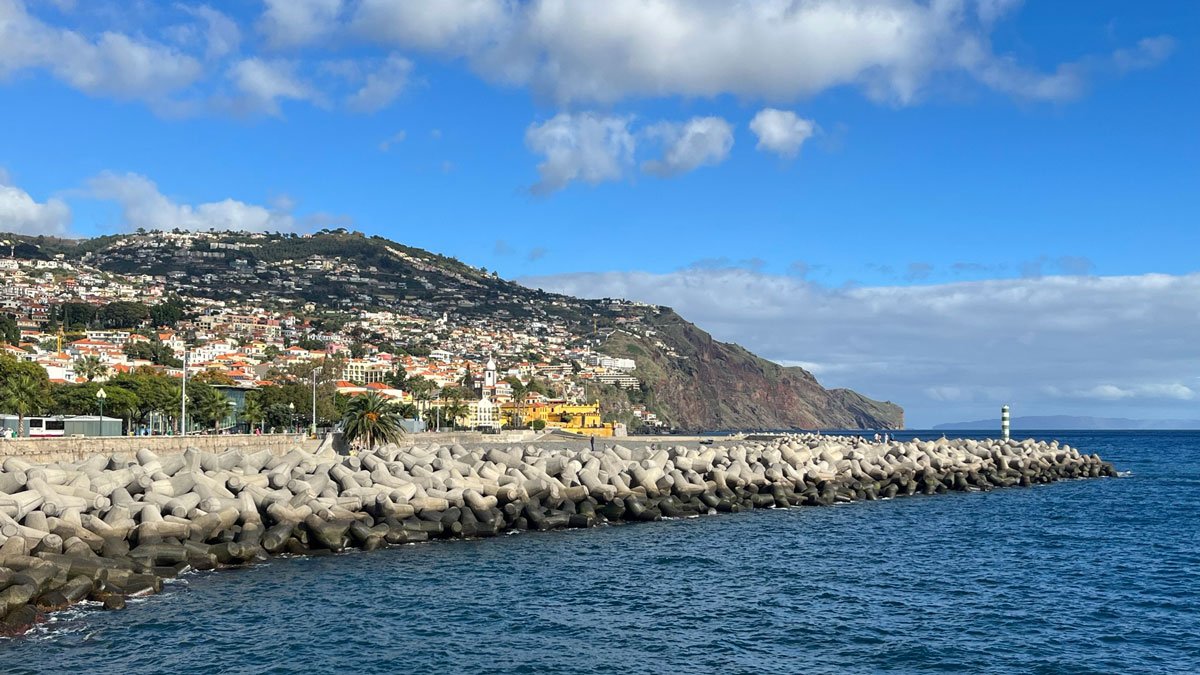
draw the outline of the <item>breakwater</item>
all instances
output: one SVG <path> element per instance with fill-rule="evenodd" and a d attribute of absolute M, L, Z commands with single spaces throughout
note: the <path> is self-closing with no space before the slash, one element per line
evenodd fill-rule
<path fill-rule="evenodd" d="M 768 441 L 709 446 L 571 448 L 561 445 L 478 448 L 423 446 L 383 449 L 351 457 L 296 449 L 286 454 L 188 451 L 163 458 L 145 449 L 130 460 L 101 456 L 73 464 L 35 465 L 13 457 L 3 461 L 0 482 L 0 619 L 6 631 L 20 632 L 43 614 L 87 598 L 118 609 L 128 595 L 161 590 L 162 579 L 189 570 L 250 563 L 280 554 L 323 554 L 353 547 L 365 549 L 451 537 L 485 537 L 513 529 L 543 530 L 758 508 L 814 505 L 959 490 L 982 490 L 1066 479 L 1116 475 L 1111 465 L 1066 446 L 1045 442 L 947 441 L 873 443 L 858 437 L 792 436 Z"/>
<path fill-rule="evenodd" d="M 121 460 L 133 460 L 138 450 L 148 450 L 160 456 L 179 454 L 190 448 L 201 451 L 218 452 L 229 450 L 242 450 L 249 453 L 267 449 L 275 454 L 284 454 L 295 448 L 317 449 L 323 441 L 309 438 L 306 434 L 233 434 L 229 435 L 202 435 L 188 436 L 186 440 L 172 436 L 120 436 L 102 437 L 26 438 L 6 439 L 0 442 L 0 459 L 14 457 L 36 464 L 63 463 L 77 463 L 99 455 L 109 455 Z"/>

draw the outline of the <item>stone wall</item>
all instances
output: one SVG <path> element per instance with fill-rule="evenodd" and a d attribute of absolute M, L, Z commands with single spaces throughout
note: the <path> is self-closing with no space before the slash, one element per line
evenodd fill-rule
<path fill-rule="evenodd" d="M 316 449 L 321 442 L 301 434 L 270 434 L 266 435 L 236 435 L 190 436 L 185 439 L 170 436 L 40 439 L 11 439 L 0 441 L 0 458 L 18 457 L 34 463 L 79 462 L 99 454 L 116 456 L 123 459 L 133 459 L 137 450 L 145 448 L 160 456 L 164 456 L 182 453 L 186 448 L 193 447 L 203 451 L 214 452 L 236 449 L 252 452 L 267 450 L 281 455 L 298 446 L 311 450 Z"/>
<path fill-rule="evenodd" d="M 467 445 L 492 444 L 512 444 L 533 442 L 545 436 L 545 432 L 540 432 L 528 430 L 503 430 L 497 434 L 486 434 L 474 431 L 436 432 L 426 432 L 406 434 L 398 444 L 401 448 L 432 443 L 446 446 L 454 444 Z"/>

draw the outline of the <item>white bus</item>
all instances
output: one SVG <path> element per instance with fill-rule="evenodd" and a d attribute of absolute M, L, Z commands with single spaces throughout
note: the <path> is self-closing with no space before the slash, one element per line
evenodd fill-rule
<path fill-rule="evenodd" d="M 63 416 L 42 417 L 40 416 L 24 417 L 25 427 L 28 431 L 28 437 L 33 438 L 62 437 L 65 435 L 66 423 Z M 19 420 L 16 415 L 0 415 L 0 428 L 7 428 L 13 430 L 13 436 L 21 436 L 21 430 L 18 426 Z"/>

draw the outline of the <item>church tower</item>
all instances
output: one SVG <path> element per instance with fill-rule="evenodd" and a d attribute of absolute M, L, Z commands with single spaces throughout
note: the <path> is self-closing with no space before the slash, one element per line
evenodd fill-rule
<path fill-rule="evenodd" d="M 494 391 L 497 384 L 497 367 L 494 358 L 489 358 L 485 368 L 483 384 L 485 391 Z"/>

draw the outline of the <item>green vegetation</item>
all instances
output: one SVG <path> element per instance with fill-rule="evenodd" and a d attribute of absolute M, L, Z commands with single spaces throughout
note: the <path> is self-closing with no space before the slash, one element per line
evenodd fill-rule
<path fill-rule="evenodd" d="M 148 342 L 129 342 L 124 349 L 125 353 L 132 358 L 147 360 L 157 365 L 178 368 L 183 366 L 182 361 L 176 357 L 171 349 L 161 342 L 155 339 Z"/>
<path fill-rule="evenodd" d="M 20 343 L 20 330 L 13 316 L 9 314 L 0 314 L 0 342 L 15 346 Z"/>
<path fill-rule="evenodd" d="M 146 424 L 152 414 L 167 416 L 177 412 L 180 404 L 180 389 L 177 381 L 152 369 L 140 368 L 131 373 L 119 375 L 105 382 L 106 392 L 110 391 L 108 387 L 117 387 L 131 392 L 136 397 L 136 405 L 132 419 L 139 424 Z"/>
<path fill-rule="evenodd" d="M 458 428 L 463 420 L 470 416 L 470 410 L 468 404 L 459 398 L 452 398 L 443 406 L 443 420 L 449 421 L 452 427 Z"/>
<path fill-rule="evenodd" d="M 17 415 L 19 428 L 23 428 L 25 417 L 41 413 L 50 402 L 50 393 L 49 381 L 44 370 L 36 364 L 18 360 L 4 354 L 0 354 L 0 412 Z"/>
<path fill-rule="evenodd" d="M 107 376 L 109 368 L 96 356 L 90 355 L 77 358 L 73 365 L 73 369 L 76 374 L 85 378 L 89 383 L 97 378 Z"/>
<path fill-rule="evenodd" d="M 218 429 L 221 422 L 229 416 L 232 410 L 232 402 L 229 397 L 213 387 L 200 382 L 193 384 L 189 382 L 188 392 L 189 404 L 189 411 L 198 421 L 207 426 L 211 426 L 214 430 Z"/>
<path fill-rule="evenodd" d="M 404 433 L 401 423 L 402 416 L 397 406 L 372 392 L 367 394 L 354 397 L 350 400 L 347 413 L 343 421 L 345 438 L 348 443 L 364 446 L 369 449 L 381 445 L 398 442 Z"/>
<path fill-rule="evenodd" d="M 109 329 L 128 328 L 135 328 L 142 325 L 150 319 L 150 309 L 145 303 L 118 301 L 101 306 L 95 317 L 96 322 L 103 328 Z"/>

